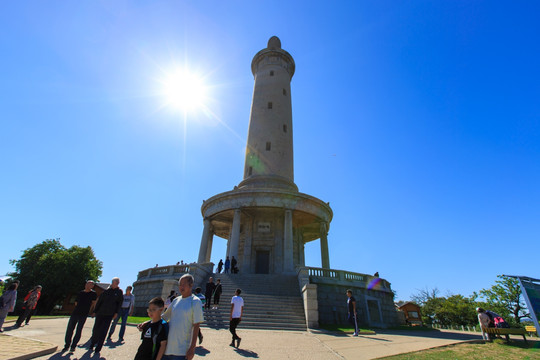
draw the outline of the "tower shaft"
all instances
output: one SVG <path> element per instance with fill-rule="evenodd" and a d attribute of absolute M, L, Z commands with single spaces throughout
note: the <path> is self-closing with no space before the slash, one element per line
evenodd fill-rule
<path fill-rule="evenodd" d="M 244 176 L 240 186 L 264 188 L 286 188 L 297 191 L 294 179 L 293 142 L 291 93 L 290 84 L 295 68 L 294 60 L 290 54 L 281 48 L 280 40 L 276 37 L 272 37 L 268 43 L 268 47 L 258 52 L 252 60 L 252 71 L 255 81 L 251 109 L 245 160 Z"/>

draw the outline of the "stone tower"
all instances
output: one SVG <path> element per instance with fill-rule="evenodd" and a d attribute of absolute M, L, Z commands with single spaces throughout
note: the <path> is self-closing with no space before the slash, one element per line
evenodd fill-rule
<path fill-rule="evenodd" d="M 312 196 L 299 192 L 294 180 L 291 91 L 290 83 L 295 71 L 295 64 L 291 55 L 281 48 L 281 41 L 275 36 L 268 41 L 268 46 L 254 56 L 251 67 L 255 79 L 249 127 L 243 180 L 233 190 L 216 195 L 203 202 L 201 209 L 204 226 L 198 260 L 199 264 L 209 263 L 211 254 L 214 235 L 227 240 L 227 256 L 237 258 L 240 273 L 258 273 L 293 274 L 297 266 L 305 266 L 304 244 L 320 238 L 322 267 L 330 269 L 327 234 L 333 214 L 328 204 Z"/>

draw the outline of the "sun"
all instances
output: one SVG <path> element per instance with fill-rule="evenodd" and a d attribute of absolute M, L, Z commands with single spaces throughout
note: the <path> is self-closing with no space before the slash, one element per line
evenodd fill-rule
<path fill-rule="evenodd" d="M 170 73 L 162 80 L 163 86 L 163 93 L 166 105 L 166 106 L 176 110 L 187 112 L 191 112 L 204 109 L 207 98 L 207 87 L 202 77 L 186 69 L 178 69 Z"/>

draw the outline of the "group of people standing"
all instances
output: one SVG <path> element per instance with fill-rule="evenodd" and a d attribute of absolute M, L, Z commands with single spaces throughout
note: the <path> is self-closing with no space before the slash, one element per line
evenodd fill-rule
<path fill-rule="evenodd" d="M 68 322 L 65 338 L 65 344 L 62 352 L 67 351 L 74 352 L 82 334 L 82 330 L 89 315 L 95 318 L 92 334 L 90 341 L 89 350 L 99 354 L 102 348 L 106 338 L 111 339 L 118 321 L 121 320 L 121 328 L 119 334 L 119 341 L 123 341 L 128 316 L 132 314 L 134 306 L 134 296 L 131 294 L 132 286 L 127 286 L 125 295 L 119 287 L 120 279 L 116 277 L 111 280 L 111 285 L 98 297 L 94 289 L 95 283 L 92 279 L 86 282 L 84 290 L 80 291 L 77 295 L 75 303 L 75 308 L 72 313 Z M 75 329 L 75 336 L 72 335 Z"/>
<path fill-rule="evenodd" d="M 15 329 L 29 324 L 29 322 L 36 308 L 41 295 L 42 285 L 37 285 L 28 292 L 23 301 L 22 311 L 15 324 Z M 2 327 L 5 320 L 8 314 L 9 313 L 14 311 L 17 297 L 17 292 L 20 282 L 17 280 L 14 280 L 0 298 L 0 333 L 3 332 Z"/>
<path fill-rule="evenodd" d="M 231 261 L 227 255 L 225 262 L 224 263 L 222 259 L 218 262 L 217 269 L 217 273 L 221 273 L 223 269 L 223 273 L 225 274 L 229 273 L 229 271 L 234 274 L 238 273 L 239 271 L 237 264 L 237 261 L 233 255 Z"/>

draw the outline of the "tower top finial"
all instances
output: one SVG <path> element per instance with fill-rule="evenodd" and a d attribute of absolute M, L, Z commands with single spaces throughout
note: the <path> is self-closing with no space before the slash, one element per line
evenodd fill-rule
<path fill-rule="evenodd" d="M 281 43 L 280 39 L 276 36 L 272 36 L 269 40 L 268 43 L 267 48 L 272 49 L 281 49 Z"/>

